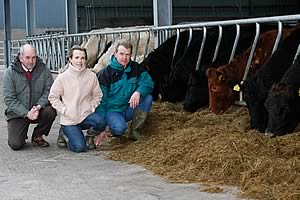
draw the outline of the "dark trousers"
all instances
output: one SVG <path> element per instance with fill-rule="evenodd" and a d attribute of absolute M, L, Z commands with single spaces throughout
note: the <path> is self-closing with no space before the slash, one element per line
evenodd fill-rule
<path fill-rule="evenodd" d="M 46 107 L 41 109 L 39 114 L 38 119 L 34 120 L 35 121 L 30 120 L 27 118 L 14 118 L 7 121 L 8 141 L 8 145 L 12 148 L 10 149 L 17 150 L 21 149 L 24 147 L 25 141 L 28 137 L 27 136 L 28 129 L 30 124 L 37 124 L 37 125 L 34 129 L 32 136 L 33 137 L 45 135 L 46 136 L 49 134 L 51 127 L 56 116 L 56 112 L 55 109 L 50 106 L 46 106 Z"/>

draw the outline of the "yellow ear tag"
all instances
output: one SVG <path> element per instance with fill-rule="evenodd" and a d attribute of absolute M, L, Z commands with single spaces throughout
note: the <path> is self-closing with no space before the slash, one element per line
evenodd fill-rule
<path fill-rule="evenodd" d="M 239 93 L 240 89 L 240 88 L 238 84 L 236 84 L 233 88 L 234 91 L 238 91 Z"/>
<path fill-rule="evenodd" d="M 298 96 L 300 96 L 300 87 L 298 90 Z"/>
<path fill-rule="evenodd" d="M 219 75 L 221 76 L 218 76 L 218 80 L 221 81 L 223 79 L 223 75 Z"/>

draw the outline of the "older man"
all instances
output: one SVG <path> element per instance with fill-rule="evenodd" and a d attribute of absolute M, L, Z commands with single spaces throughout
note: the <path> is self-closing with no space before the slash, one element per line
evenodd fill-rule
<path fill-rule="evenodd" d="M 49 133 L 56 116 L 56 112 L 50 105 L 48 101 L 48 96 L 53 80 L 51 72 L 42 61 L 42 60 L 37 57 L 35 48 L 31 44 L 26 44 L 20 48 L 20 51 L 12 65 L 6 70 L 3 83 L 4 101 L 7 107 L 5 113 L 7 122 L 8 138 L 8 144 L 12 150 L 19 150 L 23 148 L 27 137 L 28 128 L 31 123 L 37 124 L 33 131 L 31 139 L 31 143 L 36 146 L 43 147 L 49 146 L 48 142 L 44 140 L 43 135 L 47 136 Z"/>

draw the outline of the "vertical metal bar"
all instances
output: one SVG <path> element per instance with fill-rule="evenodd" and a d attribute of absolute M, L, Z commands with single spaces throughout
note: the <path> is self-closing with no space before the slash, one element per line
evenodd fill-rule
<path fill-rule="evenodd" d="M 294 63 L 300 53 L 300 45 L 299 43 L 297 51 L 294 57 L 293 63 Z"/>
<path fill-rule="evenodd" d="M 229 60 L 228 64 L 229 63 L 230 63 L 234 57 L 237 46 L 239 41 L 240 35 L 240 25 L 238 24 L 236 24 L 236 35 L 235 40 L 233 45 L 231 54 Z"/>
<path fill-rule="evenodd" d="M 62 56 L 61 62 L 62 62 L 60 66 L 59 67 L 60 70 L 65 64 L 66 62 L 65 47 L 66 49 L 65 44 L 65 37 L 62 37 L 61 40 L 62 40 L 61 43 L 62 43 L 61 48 L 61 58 Z"/>
<path fill-rule="evenodd" d="M 222 39 L 223 29 L 221 25 L 219 25 L 219 34 L 218 39 L 215 50 L 214 55 L 212 61 L 213 63 L 216 59 L 219 51 L 219 49 Z"/>
<path fill-rule="evenodd" d="M 189 28 L 189 38 L 188 42 L 186 46 L 183 54 L 186 54 L 187 50 L 190 45 L 193 35 L 193 29 L 191 28 Z"/>
<path fill-rule="evenodd" d="M 241 84 L 242 84 L 244 80 L 246 80 L 253 58 L 257 43 L 259 39 L 260 33 L 260 26 L 257 22 L 256 24 L 256 33 L 253 44 L 251 48 L 251 49 L 246 66 Z M 240 90 L 239 95 L 239 103 L 242 105 L 246 103 L 243 100 L 243 95 L 242 90 Z"/>
<path fill-rule="evenodd" d="M 150 31 L 151 30 L 147 31 L 147 41 L 145 47 L 143 59 L 145 59 L 145 58 L 148 54 L 148 52 L 150 40 L 151 35 Z"/>
<path fill-rule="evenodd" d="M 171 70 L 174 66 L 174 59 L 176 55 L 179 41 L 180 37 L 180 30 L 178 29 L 176 29 L 176 40 L 173 53 L 171 65 Z"/>
<path fill-rule="evenodd" d="M 256 23 L 256 35 L 251 49 L 249 57 L 247 63 L 243 77 L 242 81 L 243 79 L 243 81 L 246 80 L 251 64 L 253 58 L 257 43 L 259 39 L 260 33 L 260 27 L 259 23 Z"/>
<path fill-rule="evenodd" d="M 77 33 L 78 32 L 77 17 L 78 19 L 77 12 L 77 0 L 65 0 L 66 18 L 66 30 L 67 34 L 73 33 Z"/>
<path fill-rule="evenodd" d="M 207 28 L 205 27 L 203 27 L 203 38 L 201 44 L 200 51 L 199 49 L 199 54 L 198 56 L 196 65 L 195 70 L 198 71 L 200 67 L 201 60 L 204 48 L 207 34 Z"/>
<path fill-rule="evenodd" d="M 137 38 L 135 52 L 133 60 L 136 61 L 136 58 L 139 45 L 140 39 L 140 32 L 136 32 L 137 36 Z"/>
<path fill-rule="evenodd" d="M 97 35 L 98 39 L 97 52 L 97 57 L 96 55 L 97 59 L 102 53 L 101 46 L 102 38 L 101 40 L 101 35 Z"/>
<path fill-rule="evenodd" d="M 275 52 L 278 47 L 279 43 L 281 39 L 282 33 L 282 22 L 280 21 L 278 21 L 278 31 L 274 46 L 272 52 L 272 54 Z"/>
<path fill-rule="evenodd" d="M 3 16 L 4 20 L 4 56 L 4 65 L 7 67 L 9 67 L 10 63 L 11 49 L 11 30 L 10 7 L 10 0 L 4 0 L 3 2 L 4 12 Z"/>

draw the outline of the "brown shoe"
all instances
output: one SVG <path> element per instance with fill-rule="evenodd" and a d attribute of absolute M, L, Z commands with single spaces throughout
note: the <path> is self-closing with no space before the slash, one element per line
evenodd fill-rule
<path fill-rule="evenodd" d="M 49 143 L 45 140 L 44 139 L 42 136 L 33 136 L 31 142 L 34 146 L 44 147 L 48 147 L 49 145 Z"/>

